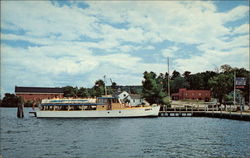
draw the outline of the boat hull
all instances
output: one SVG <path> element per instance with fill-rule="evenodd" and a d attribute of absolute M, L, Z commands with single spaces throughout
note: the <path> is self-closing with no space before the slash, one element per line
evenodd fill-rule
<path fill-rule="evenodd" d="M 49 111 L 38 111 L 36 112 L 37 118 L 100 118 L 110 118 L 129 117 L 157 117 L 159 113 L 160 106 L 157 106 L 153 107 L 148 107 L 132 108 L 113 110 L 93 111 Z"/>

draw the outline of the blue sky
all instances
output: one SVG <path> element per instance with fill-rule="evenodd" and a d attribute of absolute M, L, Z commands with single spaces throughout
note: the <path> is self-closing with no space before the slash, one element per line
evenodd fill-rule
<path fill-rule="evenodd" d="M 153 71 L 158 73 L 167 71 L 167 56 L 171 61 L 171 71 L 176 70 L 182 73 L 187 70 L 193 73 L 202 72 L 208 70 L 214 70 L 224 64 L 228 64 L 234 67 L 243 67 L 248 69 L 249 65 L 249 1 L 155 1 L 138 1 L 134 2 L 124 1 L 42 1 L 1 1 L 1 94 L 8 92 L 13 93 L 15 85 L 19 86 L 58 87 L 69 85 L 74 86 L 92 87 L 95 81 L 101 78 L 105 75 L 120 85 L 140 85 L 145 71 Z"/>

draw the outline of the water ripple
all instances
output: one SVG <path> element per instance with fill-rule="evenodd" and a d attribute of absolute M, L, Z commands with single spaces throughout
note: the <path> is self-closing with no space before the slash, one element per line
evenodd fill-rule
<path fill-rule="evenodd" d="M 24 119 L 16 119 L 16 109 L 11 109 L 5 108 L 1 114 L 1 154 L 5 157 L 10 157 L 55 158 L 59 157 L 66 158 L 71 157 L 78 158 L 108 157 L 106 158 L 119 157 L 129 157 L 133 158 L 148 157 L 155 157 L 159 158 L 172 157 L 250 157 L 250 122 L 245 122 L 230 120 L 203 118 L 172 118 L 142 118 L 120 119 L 40 119 L 29 117 L 26 113 Z"/>

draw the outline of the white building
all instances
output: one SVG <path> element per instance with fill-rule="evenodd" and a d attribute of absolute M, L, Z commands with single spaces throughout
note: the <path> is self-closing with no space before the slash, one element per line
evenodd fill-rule
<path fill-rule="evenodd" d="M 143 103 L 143 99 L 142 99 L 141 95 L 137 94 L 129 94 L 128 92 L 124 91 L 121 92 L 116 94 L 115 95 L 115 96 L 122 100 L 124 102 L 130 103 L 128 104 L 132 106 L 137 106 L 142 104 Z"/>

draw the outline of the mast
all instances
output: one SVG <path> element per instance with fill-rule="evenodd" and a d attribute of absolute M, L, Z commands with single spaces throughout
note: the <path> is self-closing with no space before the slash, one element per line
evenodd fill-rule
<path fill-rule="evenodd" d="M 104 75 L 104 87 L 105 95 L 107 96 L 106 81 L 106 75 Z"/>

